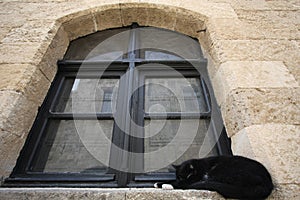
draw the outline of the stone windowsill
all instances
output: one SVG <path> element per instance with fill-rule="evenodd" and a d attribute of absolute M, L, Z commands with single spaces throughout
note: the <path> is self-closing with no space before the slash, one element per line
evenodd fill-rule
<path fill-rule="evenodd" d="M 0 200 L 19 200 L 28 199 L 32 200 L 49 199 L 53 200 L 76 199 L 99 199 L 104 200 L 108 199 L 119 200 L 132 200 L 139 199 L 148 200 L 161 199 L 165 200 L 186 199 L 195 199 L 199 200 L 204 199 L 224 199 L 218 194 L 214 192 L 207 191 L 187 190 L 167 190 L 147 188 L 139 189 L 132 188 L 114 189 L 90 188 L 0 188 Z"/>

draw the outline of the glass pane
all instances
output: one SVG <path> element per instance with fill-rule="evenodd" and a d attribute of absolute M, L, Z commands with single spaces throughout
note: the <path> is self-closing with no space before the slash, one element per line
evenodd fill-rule
<path fill-rule="evenodd" d="M 149 27 L 139 28 L 139 34 L 141 39 L 140 42 L 140 49 L 142 49 L 142 55 L 148 60 L 171 60 L 190 59 L 204 60 L 202 53 L 199 43 L 193 39 L 185 35 L 167 30 L 157 28 Z"/>
<path fill-rule="evenodd" d="M 160 52 L 159 50 L 155 50 L 151 51 L 152 50 L 146 50 L 145 52 L 144 50 L 144 55 L 146 60 L 182 60 L 182 58 L 178 56 L 171 54 L 172 53 Z"/>
<path fill-rule="evenodd" d="M 116 29 L 101 31 L 75 40 L 71 42 L 67 52 L 66 53 L 64 59 L 69 60 L 91 60 L 95 61 L 108 60 L 120 60 L 127 51 L 129 40 L 129 33 L 128 28 L 119 28 L 121 29 Z"/>
<path fill-rule="evenodd" d="M 32 168 L 33 171 L 44 172 L 54 172 L 61 173 L 70 172 L 93 173 L 104 173 L 108 162 L 110 151 L 110 141 L 112 137 L 113 120 L 105 120 L 101 121 L 91 120 L 51 120 L 47 127 L 46 136 L 44 140 L 41 144 L 41 148 L 35 157 Z"/>
<path fill-rule="evenodd" d="M 145 112 L 148 113 L 174 112 L 194 112 L 198 113 L 207 111 L 207 106 L 203 94 L 202 89 L 199 78 L 147 78 L 145 82 Z"/>
<path fill-rule="evenodd" d="M 215 147 L 215 140 L 206 135 L 208 128 L 209 124 L 209 120 L 168 120 L 164 121 L 160 120 L 145 120 L 145 132 L 144 149 L 145 153 L 144 162 L 145 169 L 150 171 L 153 169 L 159 172 L 166 172 L 175 170 L 170 164 L 179 164 L 189 159 L 195 158 L 199 158 L 200 147 L 201 148 L 202 156 L 204 151 L 207 156 L 217 155 L 217 150 Z M 160 161 L 165 161 L 169 166 L 157 170 Z M 147 154 L 147 152 L 158 152 L 153 154 Z M 204 143 L 204 138 L 207 136 L 207 137 Z M 165 149 L 160 152 L 161 149 Z"/>
<path fill-rule="evenodd" d="M 119 79 L 77 79 L 67 78 L 64 83 L 63 88 L 57 101 L 54 107 L 53 111 L 58 112 L 86 113 L 111 113 L 115 110 L 116 102 L 118 91 Z"/>

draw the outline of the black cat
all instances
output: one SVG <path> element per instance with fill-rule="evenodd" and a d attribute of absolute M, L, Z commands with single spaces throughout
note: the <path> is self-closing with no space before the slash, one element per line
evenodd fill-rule
<path fill-rule="evenodd" d="M 154 186 L 158 188 L 171 189 L 200 189 L 213 191 L 217 192 L 226 198 L 245 199 L 264 199 L 269 196 L 273 189 L 273 183 L 270 174 L 264 166 L 258 162 L 241 156 L 218 156 L 216 157 L 210 157 L 202 159 L 194 159 L 183 162 L 182 164 L 177 166 L 173 165 L 176 170 L 176 179 L 177 180 L 163 183 L 156 183 Z"/>

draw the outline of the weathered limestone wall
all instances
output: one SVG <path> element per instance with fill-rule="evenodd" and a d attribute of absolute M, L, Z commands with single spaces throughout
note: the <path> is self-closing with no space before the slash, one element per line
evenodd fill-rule
<path fill-rule="evenodd" d="M 271 172 L 278 187 L 272 198 L 289 199 L 299 199 L 300 181 L 300 152 L 299 148 L 300 140 L 300 90 L 299 86 L 300 78 L 300 4 L 299 0 L 135 0 L 0 0 L 0 176 L 7 177 L 11 172 L 41 103 L 44 98 L 56 72 L 56 61 L 62 58 L 71 40 L 100 30 L 127 25 L 137 21 L 140 25 L 155 26 L 177 31 L 199 39 L 209 61 L 209 71 L 218 103 L 221 107 L 228 134 L 232 139 L 233 153 L 254 158 L 262 162 Z"/>

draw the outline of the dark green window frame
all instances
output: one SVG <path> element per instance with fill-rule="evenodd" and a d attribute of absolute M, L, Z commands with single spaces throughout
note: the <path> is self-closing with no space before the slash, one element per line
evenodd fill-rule
<path fill-rule="evenodd" d="M 216 108 L 218 107 L 215 101 L 209 81 L 206 69 L 208 62 L 204 59 L 193 64 L 194 60 L 145 60 L 145 50 L 135 50 L 133 47 L 137 45 L 137 33 L 135 32 L 136 24 L 131 25 L 130 41 L 128 53 L 120 60 L 111 62 L 101 61 L 89 61 L 65 59 L 58 62 L 58 71 L 45 100 L 41 107 L 14 169 L 10 177 L 5 180 L 4 186 L 34 186 L 51 187 L 55 186 L 74 187 L 152 187 L 154 182 L 160 181 L 171 180 L 175 178 L 174 171 L 166 172 L 136 173 L 124 172 L 109 168 L 107 169 L 106 173 L 99 174 L 79 173 L 49 173 L 33 171 L 32 167 L 37 160 L 36 155 L 40 153 L 42 148 L 41 145 L 46 136 L 47 124 L 50 120 L 73 120 L 75 116 L 71 113 L 53 112 L 55 103 L 64 89 L 65 80 L 78 78 L 78 72 L 80 69 L 80 74 L 79 78 L 98 78 L 100 73 L 103 78 L 119 78 L 126 73 L 128 74 L 119 87 L 118 96 L 126 96 L 130 98 L 131 104 L 129 110 L 126 110 L 126 106 L 116 105 L 123 109 L 119 113 L 129 112 L 134 122 L 140 126 L 144 126 L 144 121 L 151 119 L 164 119 L 169 120 L 190 119 L 209 120 L 212 124 L 210 132 L 211 133 L 221 137 L 216 138 L 216 149 L 218 155 L 232 155 L 230 147 L 230 142 L 227 137 L 219 109 L 212 117 L 212 107 Z M 171 112 L 164 116 L 154 113 L 150 113 L 144 112 L 145 87 L 137 87 L 144 84 L 147 77 L 162 78 L 177 77 L 168 69 L 161 68 L 159 64 L 166 65 L 186 77 L 198 78 L 201 85 L 207 109 L 205 112 L 195 113 L 177 113 Z M 121 148 L 130 152 L 144 152 L 144 139 L 131 136 L 125 133 L 116 125 L 114 125 L 112 136 L 112 142 Z M 113 114 L 104 112 L 100 112 L 95 114 L 83 113 L 76 114 L 75 118 L 79 120 L 114 120 Z M 119 152 L 111 152 L 110 158 L 110 162 L 119 162 L 123 159 L 127 160 L 126 165 L 130 165 L 131 158 L 126 158 Z M 220 126 L 220 122 L 222 125 L 221 134 L 217 133 L 216 126 Z M 122 123 L 131 123 L 126 118 Z M 154 66 L 148 67 L 143 64 L 153 64 Z M 139 88 L 135 91 L 129 91 L 133 88 Z M 197 66 L 200 70 L 196 70 L 193 66 Z M 117 105 L 125 102 L 117 101 Z M 141 162 L 136 160 L 134 163 Z"/>

